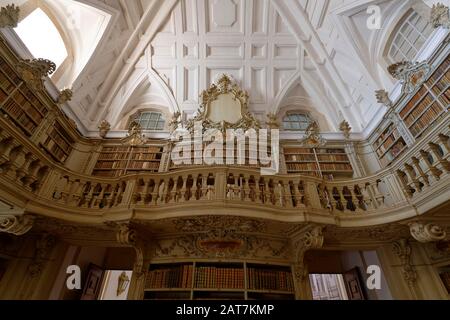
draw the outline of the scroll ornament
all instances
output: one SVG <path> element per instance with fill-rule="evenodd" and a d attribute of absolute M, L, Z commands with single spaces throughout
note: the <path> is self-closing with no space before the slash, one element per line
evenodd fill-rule
<path fill-rule="evenodd" d="M 409 225 L 411 234 L 413 238 L 422 243 L 436 242 L 446 239 L 446 233 L 444 229 L 437 225 L 432 223 L 425 224 L 418 222 L 414 222 Z"/>

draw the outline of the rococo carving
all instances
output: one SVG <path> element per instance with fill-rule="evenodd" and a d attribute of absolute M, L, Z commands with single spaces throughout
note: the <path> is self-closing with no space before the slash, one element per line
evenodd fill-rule
<path fill-rule="evenodd" d="M 343 120 L 345 121 L 341 122 L 339 129 L 343 132 L 345 138 L 348 139 L 350 138 L 350 134 L 352 129 L 347 121 Z"/>
<path fill-rule="evenodd" d="M 111 127 L 110 123 L 106 120 L 104 120 L 99 124 L 98 128 L 99 130 L 99 134 L 102 139 L 106 138 L 107 135 L 111 128 Z"/>
<path fill-rule="evenodd" d="M 390 108 L 394 105 L 393 104 L 389 96 L 389 94 L 386 90 L 382 89 L 380 90 L 375 91 L 376 99 L 377 99 L 377 103 L 381 104 L 388 108 Z"/>
<path fill-rule="evenodd" d="M 403 268 L 402 272 L 405 280 L 411 288 L 416 284 L 417 278 L 417 273 L 411 262 L 411 254 L 412 250 L 410 245 L 406 239 L 402 239 L 393 243 L 393 252 L 400 258 L 401 264 Z"/>
<path fill-rule="evenodd" d="M 270 113 L 268 114 L 267 115 L 267 119 L 266 124 L 269 129 L 278 129 L 281 127 L 280 123 L 276 114 Z"/>
<path fill-rule="evenodd" d="M 23 60 L 16 66 L 17 70 L 22 78 L 32 89 L 37 90 L 43 90 L 43 78 L 50 75 L 54 73 L 56 69 L 56 65 L 49 60 L 45 59 L 34 59 L 32 60 Z"/>
<path fill-rule="evenodd" d="M 403 61 L 389 66 L 388 70 L 392 77 L 396 79 L 401 81 L 402 85 L 402 94 L 410 94 L 414 92 L 418 86 L 420 86 L 426 79 L 431 69 L 427 62 L 418 62 L 414 63 L 409 61 Z"/>
<path fill-rule="evenodd" d="M 308 127 L 305 132 L 306 136 L 301 142 L 303 145 L 314 148 L 322 146 L 327 143 L 326 142 L 322 137 L 320 134 L 320 130 L 319 126 L 317 122 L 313 121 Z"/>
<path fill-rule="evenodd" d="M 214 129 L 219 130 L 223 132 L 228 129 L 240 129 L 247 130 L 251 128 L 260 130 L 261 126 L 258 120 L 254 118 L 248 109 L 249 101 L 249 94 L 245 91 L 241 89 L 229 75 L 223 74 L 219 79 L 200 95 L 201 99 L 201 104 L 197 116 L 187 122 L 186 129 L 193 133 L 194 129 L 195 123 L 202 122 L 203 130 Z M 210 111 L 211 105 L 214 101 L 218 100 L 219 96 L 231 94 L 233 100 L 237 102 L 240 106 L 240 118 L 236 123 L 231 123 L 226 121 L 216 122 L 210 119 L 208 115 Z"/>
<path fill-rule="evenodd" d="M 0 232 L 4 232 L 12 234 L 19 236 L 23 235 L 29 231 L 33 226 L 34 216 L 26 215 L 17 216 L 11 215 L 6 215 L 4 216 L 0 216 Z"/>
<path fill-rule="evenodd" d="M 15 4 L 10 4 L 5 7 L 1 7 L 0 12 L 0 28 L 5 28 L 9 27 L 11 28 L 15 28 L 17 27 L 20 13 L 20 9 L 19 7 L 14 5 Z"/>
<path fill-rule="evenodd" d="M 59 95 L 57 99 L 57 104 L 59 105 L 63 105 L 68 102 L 72 100 L 73 95 L 73 91 L 70 89 L 65 89 L 61 91 L 60 91 Z"/>
<path fill-rule="evenodd" d="M 46 261 L 48 261 L 48 257 L 51 253 L 51 249 L 52 250 L 56 244 L 56 240 L 54 236 L 50 234 L 43 234 L 36 242 L 36 250 L 32 261 L 28 267 L 29 276 L 33 278 L 40 276 L 44 267 Z"/>
<path fill-rule="evenodd" d="M 133 146 L 137 146 L 145 144 L 147 140 L 143 134 L 141 125 L 137 122 L 136 121 L 132 121 L 129 126 L 128 132 L 128 136 L 124 139 L 123 140 L 124 143 Z"/>
<path fill-rule="evenodd" d="M 441 3 L 438 3 L 433 5 L 431 12 L 430 18 L 430 22 L 433 26 L 434 28 L 443 27 L 449 29 L 450 27 L 450 12 L 449 7 L 448 7 Z"/>
<path fill-rule="evenodd" d="M 431 223 L 425 224 L 418 222 L 413 222 L 409 224 L 411 234 L 413 238 L 422 243 L 435 242 L 443 240 L 446 238 L 446 231 L 438 225 Z"/>
<path fill-rule="evenodd" d="M 322 247 L 324 242 L 324 237 L 323 232 L 324 228 L 323 226 L 311 225 L 299 232 L 299 234 L 294 237 L 293 245 L 294 251 L 294 274 L 297 280 L 301 281 L 304 280 L 307 275 L 307 270 L 304 264 L 304 256 L 307 251 L 313 249 L 318 249 Z"/>

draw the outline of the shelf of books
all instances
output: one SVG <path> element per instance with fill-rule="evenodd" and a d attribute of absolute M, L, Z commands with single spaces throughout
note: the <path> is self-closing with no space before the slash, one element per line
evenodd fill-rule
<path fill-rule="evenodd" d="M 403 137 L 401 136 L 396 127 L 392 122 L 382 133 L 378 136 L 373 145 L 377 155 L 380 160 L 382 165 L 386 166 L 403 153 L 407 149 L 407 145 Z"/>
<path fill-rule="evenodd" d="M 336 148 L 297 148 L 285 147 L 284 152 L 285 160 L 288 173 L 314 176 L 319 177 L 326 177 L 330 179 L 350 178 L 353 177 L 353 169 L 347 154 L 344 149 Z"/>
<path fill-rule="evenodd" d="M 221 262 L 216 263 L 194 262 L 195 263 L 152 264 L 146 277 L 145 294 L 145 299 L 153 300 L 178 299 L 208 300 L 223 299 L 235 300 L 254 299 L 258 300 L 275 299 L 285 300 L 294 299 L 295 293 L 290 266 L 280 266 L 240 263 L 229 263 Z"/>
<path fill-rule="evenodd" d="M 199 150 L 197 157 L 201 159 L 201 165 L 196 160 L 196 150 L 194 145 L 191 145 L 190 150 L 191 150 L 190 154 L 185 155 L 181 152 L 176 162 L 171 158 L 170 170 L 174 170 L 192 166 L 200 166 L 212 164 L 228 166 L 226 165 L 237 166 L 244 166 L 248 168 L 259 168 L 270 167 L 270 165 L 261 164 L 259 152 L 257 147 L 249 147 L 248 143 L 242 151 L 244 155 L 241 160 L 237 145 L 234 149 L 231 149 L 224 144 L 221 157 L 212 150 L 205 142 L 203 145 L 203 149 Z M 271 157 L 270 147 L 268 146 L 267 157 Z M 217 163 L 216 158 L 221 159 L 221 163 Z M 233 157 L 227 157 L 227 154 L 233 154 Z M 206 155 L 205 151 L 207 150 L 211 150 Z"/>
<path fill-rule="evenodd" d="M 13 69 L 4 59 L 0 58 L 0 111 L 5 115 L 20 129 L 27 135 L 31 136 L 42 121 L 48 112 L 48 110 L 34 94 L 22 81 L 18 76 Z"/>
<path fill-rule="evenodd" d="M 129 174 L 140 173 L 159 172 L 163 151 L 163 146 L 130 146 L 118 145 L 116 146 L 104 146 L 101 151 L 93 172 L 93 176 L 110 177 L 117 177 Z"/>
<path fill-rule="evenodd" d="M 447 113 L 450 106 L 450 56 L 448 56 L 446 60 L 434 71 L 430 77 L 420 89 L 408 102 L 400 112 L 400 117 L 402 118 L 412 134 L 416 138 L 420 137 L 434 122 Z"/>
<path fill-rule="evenodd" d="M 73 145 L 75 142 L 59 122 L 56 120 L 52 127 L 48 130 L 46 139 L 41 145 L 44 150 L 48 153 L 57 161 L 61 163 L 65 163 L 73 149 Z"/>

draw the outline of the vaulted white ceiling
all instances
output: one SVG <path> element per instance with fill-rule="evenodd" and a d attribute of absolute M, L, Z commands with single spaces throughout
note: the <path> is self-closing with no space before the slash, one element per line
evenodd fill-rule
<path fill-rule="evenodd" d="M 432 1 L 412 0 L 137 0 L 78 0 L 84 4 L 106 11 L 112 17 L 108 27 L 93 56 L 74 85 L 74 98 L 70 105 L 71 111 L 79 120 L 87 131 L 94 134 L 100 121 L 107 119 L 118 131 L 124 117 L 138 108 L 151 107 L 166 109 L 170 112 L 181 110 L 189 117 L 197 110 L 199 93 L 210 85 L 222 72 L 231 75 L 250 95 L 250 110 L 263 121 L 266 114 L 294 106 L 305 109 L 313 109 L 328 121 L 327 130 L 338 131 L 339 122 L 346 119 L 357 133 L 371 127 L 385 112 L 384 108 L 376 103 L 374 91 L 380 89 L 391 90 L 395 84 L 386 71 L 387 64 L 383 57 L 385 47 L 391 33 L 400 18 L 412 7 L 419 3 L 426 14 Z M 373 3 L 381 7 L 382 29 L 371 30 L 366 26 L 370 15 L 366 9 Z"/>

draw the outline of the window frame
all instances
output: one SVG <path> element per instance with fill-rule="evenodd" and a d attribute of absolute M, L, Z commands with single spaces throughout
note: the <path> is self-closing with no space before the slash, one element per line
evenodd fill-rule
<path fill-rule="evenodd" d="M 154 110 L 141 110 L 136 113 L 130 117 L 129 125 L 133 122 L 136 122 L 141 126 L 142 130 L 147 131 L 164 131 L 166 126 L 166 118 L 163 112 Z M 151 127 L 149 126 L 151 122 L 155 122 L 155 125 Z M 143 126 L 143 122 L 147 122 L 147 126 Z M 155 118 L 151 118 L 156 115 L 159 117 Z M 146 118 L 142 119 L 143 116 L 146 116 Z"/>
<path fill-rule="evenodd" d="M 283 130 L 288 131 L 305 132 L 308 127 L 314 120 L 309 112 L 301 111 L 289 111 L 283 116 L 282 121 L 282 126 Z M 289 119 L 287 118 L 292 117 L 294 116 L 298 116 L 303 117 L 309 121 L 297 120 Z M 293 124 L 295 123 L 299 124 L 299 128 L 298 129 L 293 127 L 292 124 Z M 288 129 L 286 125 L 286 124 L 291 124 Z M 302 126 L 302 124 L 304 124 L 307 126 Z"/>

